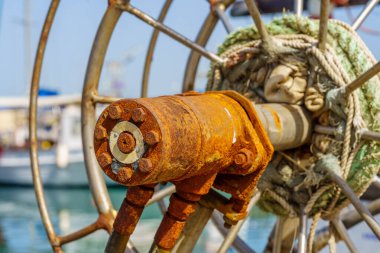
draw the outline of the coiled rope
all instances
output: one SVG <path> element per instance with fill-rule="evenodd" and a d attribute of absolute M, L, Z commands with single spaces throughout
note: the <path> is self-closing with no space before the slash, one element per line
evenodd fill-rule
<path fill-rule="evenodd" d="M 336 162 L 335 171 L 343 178 L 358 196 L 364 193 L 374 176 L 378 173 L 380 166 L 380 146 L 377 142 L 359 139 L 364 129 L 380 131 L 380 76 L 373 78 L 346 98 L 341 97 L 328 91 L 347 85 L 377 62 L 358 35 L 348 25 L 332 19 L 328 25 L 327 49 L 323 52 L 316 47 L 320 22 L 303 17 L 285 15 L 266 26 L 278 46 L 288 49 L 274 58 L 262 51 L 259 35 L 255 27 L 244 28 L 230 34 L 218 50 L 218 54 L 226 60 L 224 64 L 212 64 L 208 79 L 207 90 L 220 90 L 233 89 L 248 97 L 257 103 L 275 102 L 302 105 L 309 111 L 315 122 L 338 129 L 334 136 L 313 133 L 311 145 L 306 146 L 284 152 L 278 152 L 262 177 L 258 186 L 263 193 L 259 204 L 262 209 L 283 216 L 294 217 L 300 214 L 300 209 L 304 208 L 305 213 L 313 219 L 308 241 L 309 252 L 315 231 L 315 227 L 320 218 L 331 220 L 350 203 L 338 187 L 330 181 L 320 167 Z"/>

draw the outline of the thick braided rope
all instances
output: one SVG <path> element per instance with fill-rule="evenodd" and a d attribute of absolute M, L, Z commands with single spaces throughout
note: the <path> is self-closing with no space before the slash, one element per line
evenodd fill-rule
<path fill-rule="evenodd" d="M 319 29 L 318 22 L 307 19 L 290 16 L 285 16 L 281 19 L 276 20 L 268 26 L 268 30 L 282 44 L 289 47 L 305 50 L 316 58 L 325 71 L 338 86 L 344 86 L 353 80 L 371 66 L 376 61 L 368 49 L 352 29 L 347 25 L 338 21 L 331 21 L 328 28 L 328 45 L 326 53 L 321 52 L 316 48 L 309 45 L 315 44 Z M 380 99 L 379 79 L 369 81 L 367 85 L 356 92 L 348 100 L 347 123 L 343 138 L 343 145 L 341 157 L 342 175 L 357 194 L 361 194 L 367 187 L 372 177 L 378 170 L 380 163 L 374 159 L 369 160 L 363 158 L 380 153 L 379 146 L 367 141 L 357 153 L 352 153 L 352 148 L 356 146 L 357 140 L 351 143 L 352 129 L 356 136 L 360 136 L 362 126 L 364 121 L 368 128 L 375 131 L 380 129 L 380 117 L 376 117 L 380 110 Z M 219 49 L 219 55 L 227 57 L 237 53 L 247 47 L 259 47 L 260 43 L 258 34 L 255 28 L 246 28 L 230 35 Z M 321 187 L 310 199 L 307 206 L 310 214 L 318 212 L 319 207 L 313 211 L 315 204 L 319 198 L 326 202 L 326 198 L 332 198 L 324 195 L 324 191 L 330 191 L 328 187 Z M 331 211 L 346 205 L 347 199 L 339 194 L 327 194 L 335 195 L 326 210 Z M 215 68 L 215 72 L 210 75 L 209 89 L 222 79 L 219 69 Z M 286 199 L 276 194 L 276 200 L 281 198 L 281 202 L 286 203 Z M 281 204 L 277 207 L 283 208 Z"/>

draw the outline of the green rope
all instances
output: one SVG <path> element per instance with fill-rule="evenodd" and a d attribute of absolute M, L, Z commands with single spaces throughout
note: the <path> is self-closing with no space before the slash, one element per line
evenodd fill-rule
<path fill-rule="evenodd" d="M 353 80 L 368 69 L 373 65 L 372 59 L 370 59 L 364 44 L 357 35 L 357 34 L 338 21 L 330 21 L 328 25 L 328 32 L 327 41 L 342 65 L 349 78 Z M 357 194 L 361 194 L 368 186 L 370 181 L 379 170 L 380 166 L 380 147 L 379 143 L 372 141 L 363 141 L 361 147 L 358 151 L 353 161 L 346 181 Z M 360 104 L 361 116 L 366 124 L 367 128 L 373 131 L 380 131 L 380 83 L 379 78 L 374 78 L 369 81 L 357 91 Z M 283 35 L 298 35 L 302 34 L 318 40 L 319 25 L 319 21 L 291 15 L 284 15 L 283 17 L 275 20 L 266 26 L 269 33 L 274 36 Z M 256 28 L 252 26 L 240 29 L 228 36 L 218 50 L 218 55 L 223 56 L 235 48 L 239 48 L 246 47 L 251 44 L 260 39 L 259 35 Z M 336 188 L 332 187 L 321 195 L 315 203 L 309 215 L 313 215 L 321 211 L 326 211 L 335 195 Z M 265 210 L 280 215 L 289 215 L 288 212 L 264 191 L 259 205 Z M 223 79 L 225 74 L 222 67 L 216 64 L 213 64 L 209 73 L 208 89 L 224 89 L 223 85 L 214 86 L 213 82 L 215 77 Z M 290 202 L 294 202 L 296 207 L 306 203 L 301 203 L 302 196 L 296 196 L 297 192 L 292 191 L 291 193 L 282 195 Z M 320 185 L 313 188 L 314 193 L 325 184 L 330 183 L 326 180 L 320 180 Z M 346 199 L 344 195 L 340 195 L 337 205 L 343 203 Z M 267 180 L 272 177 L 267 172 L 263 176 L 263 180 Z M 261 182 L 262 187 L 267 187 L 266 182 Z M 289 188 L 284 181 L 284 190 Z M 266 170 L 272 173 L 274 170 Z M 292 181 L 300 179 L 293 178 Z M 249 64 L 247 60 L 244 64 Z M 248 72 L 249 68 L 245 67 Z M 238 88 L 239 92 L 243 92 Z"/>

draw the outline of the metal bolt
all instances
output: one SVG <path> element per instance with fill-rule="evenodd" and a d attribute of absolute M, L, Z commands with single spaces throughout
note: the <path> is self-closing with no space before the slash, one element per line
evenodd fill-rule
<path fill-rule="evenodd" d="M 122 182 L 128 182 L 131 178 L 133 174 L 133 172 L 132 168 L 128 167 L 123 167 L 118 171 L 117 176 L 118 180 Z"/>
<path fill-rule="evenodd" d="M 234 160 L 235 164 L 238 165 L 242 165 L 247 162 L 247 156 L 243 153 L 237 153 L 239 154 L 235 155 Z"/>
<path fill-rule="evenodd" d="M 224 223 L 224 227 L 227 229 L 230 229 L 232 226 L 237 224 L 237 221 L 234 221 L 225 216 L 223 216 Z"/>
<path fill-rule="evenodd" d="M 151 171 L 153 167 L 151 160 L 147 158 L 142 158 L 141 160 L 140 158 L 139 165 L 139 170 L 144 173 L 147 173 Z"/>
<path fill-rule="evenodd" d="M 146 113 L 143 108 L 135 108 L 132 112 L 132 117 L 133 121 L 137 122 L 141 122 L 145 121 L 146 115 Z"/>
<path fill-rule="evenodd" d="M 109 108 L 109 115 L 111 119 L 119 119 L 121 118 L 122 110 L 120 107 L 121 106 L 115 105 L 110 105 Z"/>
<path fill-rule="evenodd" d="M 151 130 L 153 131 L 150 131 L 146 134 L 145 139 L 146 143 L 149 145 L 153 145 L 157 144 L 160 140 L 160 138 L 159 134 L 155 131 Z"/>
<path fill-rule="evenodd" d="M 111 155 L 105 152 L 101 154 L 100 154 L 97 159 L 101 167 L 103 168 L 111 164 L 112 163 L 112 159 Z"/>
<path fill-rule="evenodd" d="M 102 126 L 97 126 L 95 129 L 95 130 L 94 134 L 96 139 L 99 140 L 101 140 L 107 137 L 107 133 L 106 129 Z"/>
<path fill-rule="evenodd" d="M 122 132 L 119 136 L 117 141 L 117 145 L 120 151 L 126 154 L 130 153 L 135 149 L 136 145 L 136 141 L 132 134 L 128 132 Z"/>
<path fill-rule="evenodd" d="M 245 169 L 249 169 L 250 168 L 252 164 L 254 159 L 253 157 L 253 153 L 252 151 L 245 148 L 244 148 L 240 150 L 239 153 L 234 156 L 234 163 L 240 167 Z"/>

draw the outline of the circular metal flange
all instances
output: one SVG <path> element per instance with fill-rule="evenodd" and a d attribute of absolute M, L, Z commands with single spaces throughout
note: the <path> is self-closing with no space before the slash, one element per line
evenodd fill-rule
<path fill-rule="evenodd" d="M 131 164 L 135 162 L 142 157 L 145 151 L 144 146 L 143 136 L 139 128 L 134 124 L 127 121 L 122 121 L 117 123 L 111 131 L 109 135 L 109 147 L 112 154 L 118 162 L 125 164 Z M 135 148 L 131 152 L 127 154 L 122 152 L 119 148 L 117 142 L 120 134 L 124 132 L 128 132 L 132 134 L 135 139 L 136 143 Z"/>

